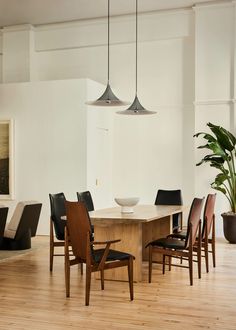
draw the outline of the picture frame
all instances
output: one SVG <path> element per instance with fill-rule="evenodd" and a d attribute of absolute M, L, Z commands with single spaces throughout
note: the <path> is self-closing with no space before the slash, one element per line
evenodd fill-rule
<path fill-rule="evenodd" d="M 14 145 L 13 141 L 14 137 L 14 123 L 12 119 L 6 119 L 4 120 L 0 119 L 0 200 L 12 200 L 14 197 Z"/>

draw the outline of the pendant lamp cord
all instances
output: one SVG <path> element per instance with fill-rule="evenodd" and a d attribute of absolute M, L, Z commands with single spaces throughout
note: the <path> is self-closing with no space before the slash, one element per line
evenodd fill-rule
<path fill-rule="evenodd" d="M 138 40 L 137 41 L 138 35 L 138 0 L 136 0 L 136 85 L 135 94 L 137 97 L 137 79 L 138 69 L 137 65 L 138 59 L 138 50 L 137 46 Z"/>
<path fill-rule="evenodd" d="M 109 84 L 110 68 L 110 0 L 108 0 L 108 84 Z"/>

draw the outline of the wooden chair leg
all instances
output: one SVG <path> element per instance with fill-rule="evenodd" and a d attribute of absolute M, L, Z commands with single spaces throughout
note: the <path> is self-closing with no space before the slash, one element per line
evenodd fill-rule
<path fill-rule="evenodd" d="M 213 217 L 212 232 L 212 251 L 213 265 L 214 269 L 216 266 L 216 256 L 215 241 L 215 214 Z"/>
<path fill-rule="evenodd" d="M 83 263 L 80 264 L 81 270 L 81 275 L 83 275 Z"/>
<path fill-rule="evenodd" d="M 201 228 L 201 219 L 199 223 L 198 234 L 198 246 L 197 253 L 198 269 L 198 277 L 200 280 L 201 276 L 201 255 L 202 243 Z"/>
<path fill-rule="evenodd" d="M 90 293 L 91 279 L 91 267 L 86 264 L 86 285 L 85 292 L 86 290 L 85 295 L 85 305 L 88 306 L 89 304 Z"/>
<path fill-rule="evenodd" d="M 172 258 L 173 257 L 169 256 L 169 271 L 171 271 L 171 268 Z"/>
<path fill-rule="evenodd" d="M 215 241 L 212 240 L 212 251 L 213 265 L 214 269 L 216 266 L 216 252 L 215 245 Z"/>
<path fill-rule="evenodd" d="M 198 270 L 198 277 L 200 280 L 201 276 L 201 246 L 198 247 L 197 256 Z"/>
<path fill-rule="evenodd" d="M 66 293 L 66 297 L 70 297 L 70 266 L 68 262 L 66 262 L 65 265 L 65 277 Z"/>
<path fill-rule="evenodd" d="M 134 298 L 133 283 L 133 257 L 131 257 L 129 258 L 128 267 L 128 277 L 129 281 L 130 297 L 131 302 Z"/>
<path fill-rule="evenodd" d="M 64 262 L 65 266 L 65 279 L 66 293 L 66 297 L 69 297 L 70 295 L 70 265 L 69 254 L 68 245 L 66 241 L 65 242 L 65 264 Z"/>
<path fill-rule="evenodd" d="M 53 230 L 53 226 L 51 218 L 50 220 L 50 271 L 51 273 L 53 269 L 53 265 L 54 249 L 54 243 Z"/>
<path fill-rule="evenodd" d="M 54 248 L 53 243 L 52 245 L 50 241 L 50 272 L 54 271 L 53 270 L 53 260 L 54 252 Z"/>
<path fill-rule="evenodd" d="M 165 259 L 166 255 L 163 254 L 163 259 L 162 264 L 163 262 L 162 267 L 163 265 L 162 270 L 163 274 L 165 274 L 165 261 L 166 257 Z"/>
<path fill-rule="evenodd" d="M 193 258 L 192 253 L 190 253 L 189 258 L 189 270 L 190 284 L 192 287 L 193 283 Z"/>
<path fill-rule="evenodd" d="M 101 280 L 101 290 L 104 290 L 104 272 L 103 268 L 100 272 Z"/>
<path fill-rule="evenodd" d="M 152 247 L 153 246 L 149 245 L 149 283 L 151 283 L 152 273 Z"/>
<path fill-rule="evenodd" d="M 206 271 L 208 274 L 209 270 L 209 256 L 208 245 L 208 241 L 207 237 L 204 241 L 204 247 L 205 257 Z"/>

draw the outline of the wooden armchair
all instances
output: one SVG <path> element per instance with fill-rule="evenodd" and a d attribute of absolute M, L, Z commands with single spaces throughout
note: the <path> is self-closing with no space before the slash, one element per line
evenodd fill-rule
<path fill-rule="evenodd" d="M 195 198 L 192 203 L 188 218 L 187 233 L 185 240 L 182 240 L 175 238 L 170 237 L 158 239 L 148 243 L 146 247 L 149 247 L 149 283 L 151 283 L 152 271 L 152 265 L 153 261 L 152 259 L 153 253 L 157 253 L 162 254 L 163 274 L 165 273 L 165 260 L 166 256 L 169 257 L 169 262 L 171 263 L 172 258 L 176 258 L 181 259 L 188 260 L 188 266 L 184 266 L 179 264 L 172 264 L 175 266 L 189 268 L 190 285 L 193 285 L 193 255 L 194 245 L 196 240 L 197 234 L 200 239 L 198 239 L 197 248 L 198 273 L 198 277 L 201 278 L 201 222 L 200 217 L 204 199 Z"/>
<path fill-rule="evenodd" d="M 130 254 L 110 249 L 110 244 L 118 242 L 121 240 L 117 240 L 102 242 L 93 242 L 91 224 L 87 208 L 83 202 L 70 202 L 66 201 L 66 210 L 67 220 L 65 230 L 65 273 L 66 295 L 68 298 L 70 295 L 70 266 L 77 264 L 82 262 L 86 264 L 86 278 L 85 301 L 85 305 L 88 306 L 89 304 L 90 293 L 91 275 L 92 272 L 100 271 L 101 275 L 101 289 L 104 290 L 104 270 L 119 267 L 127 266 L 128 272 L 130 295 L 130 299 L 133 300 L 133 261 L 134 257 Z M 70 260 L 69 249 L 69 244 L 71 245 L 74 256 L 74 258 Z M 106 245 L 105 248 L 94 249 L 95 246 L 102 245 Z"/>

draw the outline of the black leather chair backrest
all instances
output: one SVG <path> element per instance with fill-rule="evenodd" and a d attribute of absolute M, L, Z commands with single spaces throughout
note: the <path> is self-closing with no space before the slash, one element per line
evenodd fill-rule
<path fill-rule="evenodd" d="M 30 236 L 33 237 L 36 235 L 37 228 L 41 211 L 42 205 L 42 203 L 37 203 L 33 204 L 30 204 L 25 206 L 16 232 L 15 239 L 15 240 L 19 240 L 26 232 L 30 232 Z"/>
<path fill-rule="evenodd" d="M 61 217 L 66 215 L 65 202 L 65 197 L 64 193 L 60 192 L 62 193 L 53 194 L 49 194 L 50 203 L 51 211 L 51 218 L 53 222 L 56 238 L 59 240 L 64 240 L 64 230 L 66 222 L 66 221 L 61 219 Z"/>
<path fill-rule="evenodd" d="M 155 203 L 155 205 L 183 205 L 181 190 L 161 190 L 161 189 L 157 191 L 157 193 Z M 173 217 L 173 230 L 178 229 L 180 226 L 180 215 L 178 214 L 174 214 Z"/>
<path fill-rule="evenodd" d="M 155 205 L 183 205 L 181 190 L 161 190 L 161 189 L 157 191 L 157 197 L 156 195 Z"/>
<path fill-rule="evenodd" d="M 90 191 L 85 191 L 83 192 L 77 192 L 77 197 L 79 202 L 84 202 L 87 208 L 87 212 L 94 211 L 94 206 L 92 198 Z"/>

